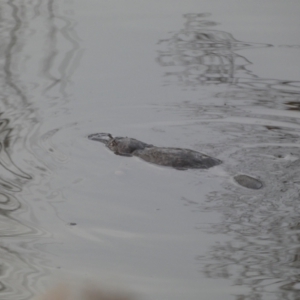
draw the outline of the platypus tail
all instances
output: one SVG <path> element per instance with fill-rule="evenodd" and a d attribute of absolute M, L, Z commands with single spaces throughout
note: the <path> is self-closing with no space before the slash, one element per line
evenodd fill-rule
<path fill-rule="evenodd" d="M 112 138 L 113 140 L 113 136 L 111 134 L 107 133 L 95 133 L 97 134 L 92 134 L 88 135 L 88 139 L 98 141 L 104 143 L 106 145 Z"/>

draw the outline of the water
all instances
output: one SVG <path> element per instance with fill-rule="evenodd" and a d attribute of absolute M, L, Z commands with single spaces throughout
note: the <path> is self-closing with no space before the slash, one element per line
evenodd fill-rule
<path fill-rule="evenodd" d="M 300 291 L 299 249 L 300 129 L 300 73 L 298 64 L 300 53 L 299 19 L 300 7 L 298 1 L 203 1 L 102 1 L 10 0 L 1 3 L 1 41 L 0 190 L 0 299 L 10 300 L 31 299 L 50 285 L 54 278 L 69 276 L 87 276 L 124 285 L 147 299 L 273 299 L 298 299 Z M 106 131 L 116 136 L 129 136 L 158 146 L 191 148 L 221 159 L 225 163 L 210 170 L 179 171 L 152 165 L 138 159 L 115 156 L 101 144 L 87 140 L 87 134 Z M 264 188 L 258 191 L 248 190 L 237 185 L 232 178 L 237 174 L 247 174 L 263 180 Z"/>

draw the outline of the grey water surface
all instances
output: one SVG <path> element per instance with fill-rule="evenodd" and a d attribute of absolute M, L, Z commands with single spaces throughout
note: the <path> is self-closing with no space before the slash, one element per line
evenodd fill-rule
<path fill-rule="evenodd" d="M 88 277 L 126 287 L 142 299 L 231 300 L 300 299 L 300 88 L 300 5 L 299 1 L 250 1 L 220 0 L 150 1 L 8 0 L 0 3 L 1 42 L 0 145 L 0 300 L 27 300 L 42 292 L 57 279 L 75 276 Z M 86 136 L 96 132 L 108 132 L 116 136 L 128 136 L 157 146 L 187 148 L 218 158 L 223 164 L 208 170 L 193 170 L 181 171 L 145 163 L 137 158 L 116 156 L 102 145 L 88 140 Z M 232 177 L 238 174 L 252 176 L 264 182 L 261 190 L 248 190 L 236 184 Z"/>

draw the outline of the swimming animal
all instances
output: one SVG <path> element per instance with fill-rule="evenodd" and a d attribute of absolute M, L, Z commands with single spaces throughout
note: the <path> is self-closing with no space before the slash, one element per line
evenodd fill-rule
<path fill-rule="evenodd" d="M 148 162 L 163 166 L 167 166 L 182 170 L 189 169 L 206 169 L 223 163 L 217 159 L 193 150 L 180 148 L 164 147 L 157 147 L 140 141 L 133 138 L 123 137 L 117 137 L 113 138 L 110 134 L 93 134 L 88 136 L 89 139 L 99 141 L 103 143 L 112 151 L 116 154 L 123 156 L 136 156 Z M 105 136 L 110 139 L 104 139 Z"/>
<path fill-rule="evenodd" d="M 157 147 L 151 144 L 148 144 L 133 138 L 125 137 L 114 137 L 108 133 L 96 133 L 88 136 L 88 139 L 98 141 L 103 143 L 112 151 L 117 155 L 125 156 L 129 157 L 136 156 L 148 162 L 159 165 L 172 167 L 179 170 L 194 169 L 207 169 L 218 165 L 223 162 L 220 160 L 193 150 L 183 148 L 163 147 Z M 252 189 L 260 189 L 263 185 L 259 180 L 247 175 L 236 175 L 234 178 L 236 182 L 245 187 Z"/>

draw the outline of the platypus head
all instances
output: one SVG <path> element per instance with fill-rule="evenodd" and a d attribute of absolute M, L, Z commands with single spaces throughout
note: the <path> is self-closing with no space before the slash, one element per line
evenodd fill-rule
<path fill-rule="evenodd" d="M 103 143 L 107 145 L 109 141 L 113 139 L 112 135 L 108 133 L 95 133 L 97 134 L 92 134 L 88 135 L 88 139 L 98 141 Z"/>
<path fill-rule="evenodd" d="M 122 146 L 122 142 L 124 138 L 119 138 L 118 137 L 110 139 L 106 145 L 110 150 L 117 154 L 119 154 L 120 150 L 120 146 Z M 126 151 L 124 152 L 128 152 L 129 155 L 129 151 L 124 150 Z"/>
<path fill-rule="evenodd" d="M 132 138 L 124 137 L 116 137 L 114 138 L 111 134 L 105 133 L 95 133 L 97 134 L 92 134 L 87 137 L 91 140 L 93 140 L 98 141 L 103 143 L 112 151 L 116 154 L 118 155 L 127 156 L 132 156 L 136 150 L 142 150 L 146 148 L 147 147 L 153 147 L 153 145 L 150 145 Z"/>
<path fill-rule="evenodd" d="M 106 145 L 113 152 L 118 155 L 128 156 L 132 156 L 134 151 L 141 149 L 144 149 L 147 144 L 146 144 L 135 139 L 130 138 L 126 137 L 116 137 L 109 140 Z"/>

